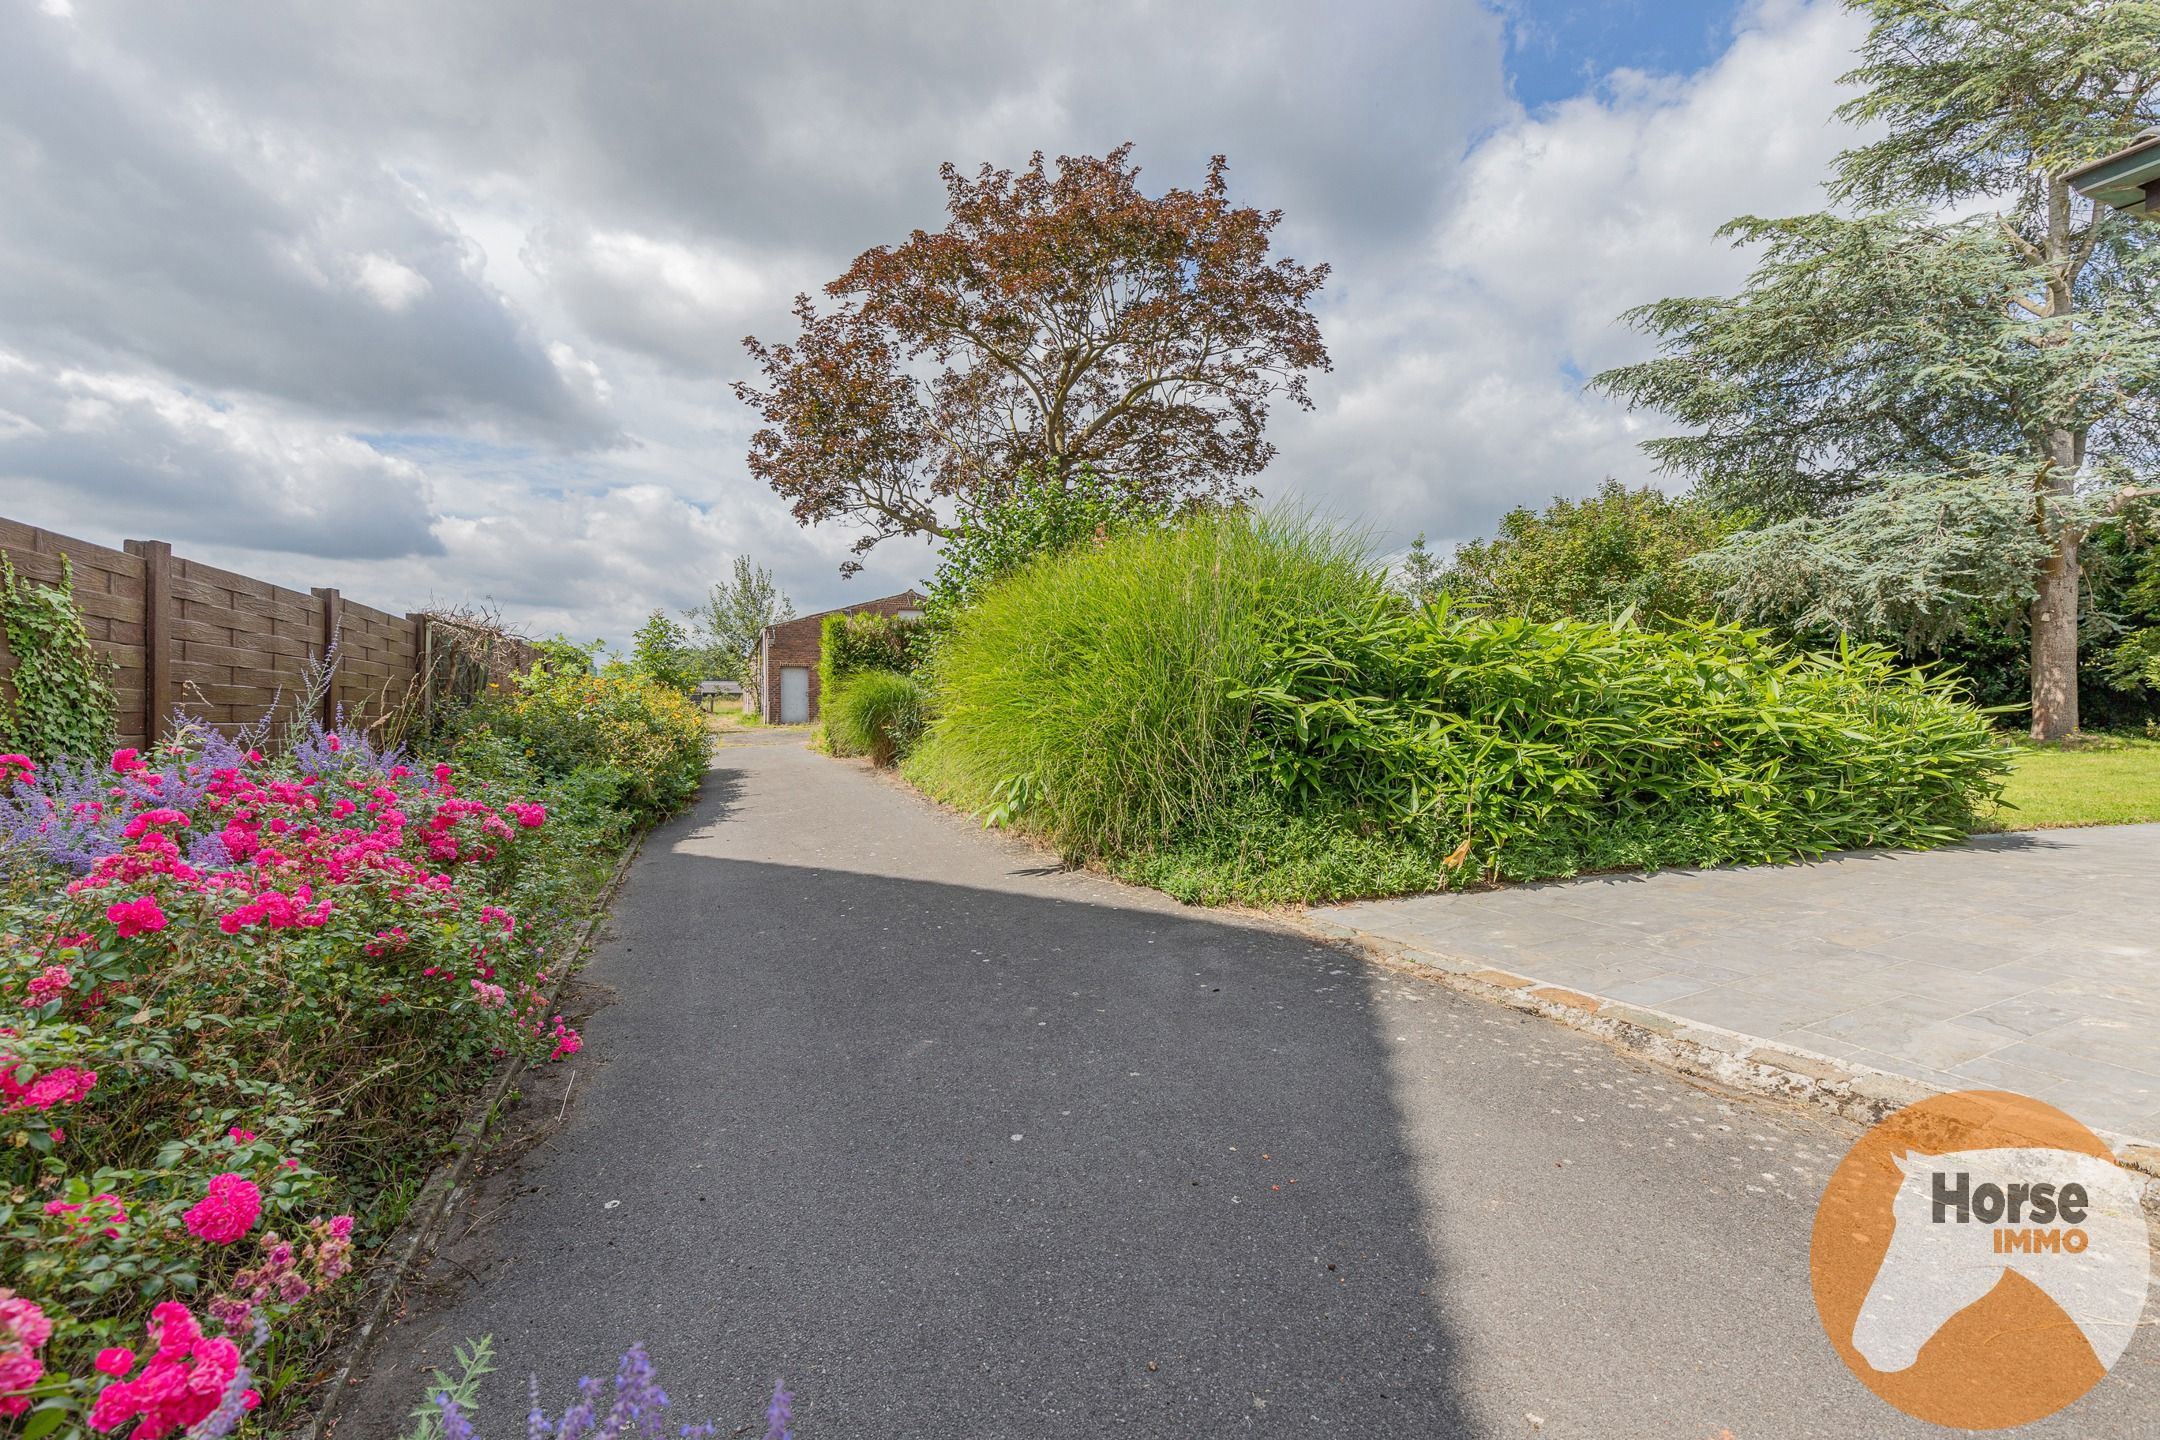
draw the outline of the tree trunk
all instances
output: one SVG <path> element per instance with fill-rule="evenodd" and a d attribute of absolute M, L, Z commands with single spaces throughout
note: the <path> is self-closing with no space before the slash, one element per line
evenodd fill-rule
<path fill-rule="evenodd" d="M 2041 573 L 2030 612 L 2030 731 L 2033 741 L 2045 743 L 2066 739 L 2078 731 L 2078 630 L 2080 587 L 2079 530 L 2066 522 L 2059 530 L 2055 551 Z M 2040 500 L 2067 500 L 2073 492 L 2081 458 L 2080 436 L 2060 429 L 2050 434 L 2046 489 Z"/>
<path fill-rule="evenodd" d="M 2078 730 L 2078 625 L 2079 567 L 2076 533 L 2065 528 L 2056 551 L 2040 577 L 2037 595 L 2032 605 L 2030 666 L 2031 738 L 2037 742 L 2060 741 Z"/>
<path fill-rule="evenodd" d="M 2030 613 L 2030 734 L 2035 742 L 2055 742 L 2076 734 L 2078 727 L 2079 532 L 2073 525 L 2062 523 L 2053 553 L 2040 575 Z M 2048 177 L 2049 214 L 2045 248 L 2051 274 L 2048 283 L 2050 317 L 2069 315 L 2076 307 L 2070 239 L 2070 197 L 2068 185 L 2060 176 Z M 2083 457 L 2083 435 L 2058 427 L 2047 434 L 2044 491 L 2036 508 L 2044 514 L 2045 502 L 2072 496 Z"/>

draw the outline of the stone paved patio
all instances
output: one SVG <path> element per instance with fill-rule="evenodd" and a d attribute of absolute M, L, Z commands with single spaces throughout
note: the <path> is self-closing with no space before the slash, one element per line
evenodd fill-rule
<path fill-rule="evenodd" d="M 2047 1100 L 2090 1125 L 2149 1140 L 2160 1137 L 2160 824 L 1994 835 L 1936 853 L 1859 852 L 1801 865 L 1605 876 L 1459 895 L 1434 895 L 1315 909 L 1315 918 L 1539 980 L 1953 1088 L 2000 1087 Z"/>

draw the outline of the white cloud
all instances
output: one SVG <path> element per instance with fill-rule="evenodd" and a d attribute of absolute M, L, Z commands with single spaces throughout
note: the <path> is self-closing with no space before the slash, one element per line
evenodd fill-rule
<path fill-rule="evenodd" d="M 7 481 L 9 513 L 91 532 L 83 537 L 110 542 L 114 528 L 138 536 L 365 560 L 440 553 L 432 531 L 430 486 L 418 466 L 376 450 L 333 426 L 250 402 L 215 402 L 153 374 L 52 367 L 0 350 L 0 479 Z"/>
<path fill-rule="evenodd" d="M 1657 480 L 1637 446 L 1657 425 L 1581 388 L 1595 371 L 1647 355 L 1647 343 L 1617 319 L 1627 309 L 1671 294 L 1721 293 L 1744 278 L 1748 258 L 1713 237 L 1717 226 L 1738 213 L 1790 214 L 1822 207 L 1821 181 L 1833 156 L 1855 137 L 1829 119 L 1863 25 L 1830 1 L 1778 3 L 1750 11 L 1727 52 L 1711 68 L 1685 79 L 1620 73 L 1598 92 L 1512 119 L 1479 142 L 1464 160 L 1450 205 L 1421 254 L 1375 285 L 1353 276 L 1322 321 L 1336 361 L 1319 413 L 1282 421 L 1275 484 L 1332 511 L 1365 520 L 1384 549 L 1398 549 L 1421 529 L 1438 542 L 1484 535 L 1507 507 L 1589 492 L 1608 474 L 1639 484 Z"/>
<path fill-rule="evenodd" d="M 382 307 L 393 312 L 404 311 L 433 288 L 427 278 L 389 255 L 370 253 L 360 258 L 356 272 L 356 283 Z"/>
<path fill-rule="evenodd" d="M 549 285 L 570 319 L 595 339 L 648 356 L 692 375 L 707 375 L 739 365 L 742 337 L 786 298 L 771 267 L 716 247 L 621 230 L 595 230 L 551 222 L 533 230 L 521 252 L 524 263 Z"/>
<path fill-rule="evenodd" d="M 740 337 L 788 338 L 790 296 L 822 285 L 862 249 L 941 223 L 938 162 L 1023 164 L 1029 151 L 1098 153 L 1131 137 L 1151 187 L 1189 182 L 1222 150 L 1237 198 L 1284 210 L 1287 253 L 1335 265 L 1319 311 L 1337 369 L 1314 382 L 1317 413 L 1275 412 L 1280 458 L 1262 483 L 1370 526 L 1383 547 L 1479 534 L 1508 506 L 1647 472 L 1634 444 L 1647 424 L 1580 390 L 1581 376 L 1643 352 L 1615 315 L 1662 294 L 1730 287 L 1744 267 L 1710 235 L 1732 213 L 1813 208 L 1825 162 L 1845 141 L 1827 121 L 1858 25 L 1831 0 L 1774 0 L 1747 14 L 1727 55 L 1694 77 L 1609 76 L 1593 94 L 1529 115 L 1506 98 L 1500 19 L 1474 0 L 1391 0 L 1327 12 L 1273 0 L 867 7 L 822 0 L 745 9 L 624 3 L 598 28 L 582 0 L 245 8 L 104 0 L 63 23 L 0 10 L 0 337 L 0 512 L 94 539 L 159 535 L 206 559 L 396 607 L 489 596 L 526 624 L 622 638 L 651 607 L 686 607 L 737 552 L 768 562 L 806 610 L 901 587 L 927 572 L 923 547 L 881 546 L 866 577 L 836 580 L 851 534 L 799 528 L 743 464 L 754 419 L 725 388 L 747 370 Z M 1147 36 L 1099 64 L 1103 35 Z"/>

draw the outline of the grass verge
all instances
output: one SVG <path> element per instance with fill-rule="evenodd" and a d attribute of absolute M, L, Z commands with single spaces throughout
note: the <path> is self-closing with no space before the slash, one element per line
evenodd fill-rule
<path fill-rule="evenodd" d="M 1986 828 L 1999 831 L 2096 825 L 2160 822 L 2160 739 L 2120 735 L 2092 735 L 2066 746 L 2019 747 L 1999 805 L 1985 817 Z"/>

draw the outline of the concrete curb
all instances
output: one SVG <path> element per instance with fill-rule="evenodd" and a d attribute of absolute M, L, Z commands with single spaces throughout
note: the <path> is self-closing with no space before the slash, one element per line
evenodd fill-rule
<path fill-rule="evenodd" d="M 1408 969 L 1456 990 L 1595 1034 L 1656 1063 L 1734 1087 L 1811 1103 L 1863 1124 L 1873 1124 L 1894 1111 L 1944 1091 L 1925 1082 L 1640 1007 L 1587 994 L 1435 950 L 1300 914 L 1295 923 L 1320 938 L 1350 945 L 1381 964 Z M 2150 1179 L 2160 1179 L 2160 1143 L 2096 1129 L 2125 1167 Z"/>
<path fill-rule="evenodd" d="M 345 1395 L 392 1316 L 400 1292 L 432 1250 L 488 1134 L 498 1105 L 528 1063 L 510 1056 L 460 1122 L 453 1152 L 430 1176 L 398 1230 L 384 1248 L 384 1257 L 370 1268 L 359 1321 L 340 1346 L 314 1415 L 288 1434 L 288 1440 L 328 1440 L 341 1417 Z M 552 1012 L 593 934 L 609 913 L 615 897 L 648 836 L 649 829 L 636 834 L 594 900 L 591 913 L 559 951 L 547 1004 Z"/>

